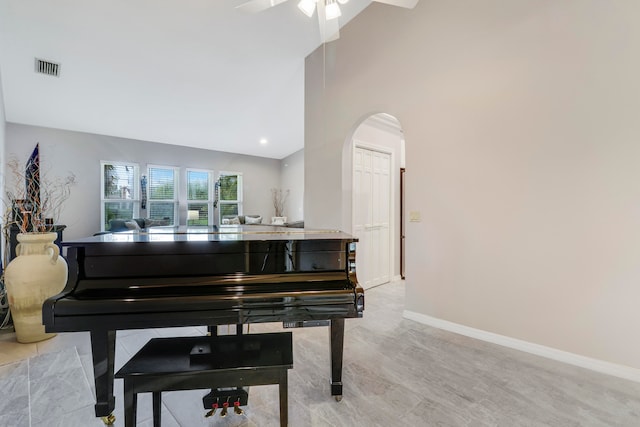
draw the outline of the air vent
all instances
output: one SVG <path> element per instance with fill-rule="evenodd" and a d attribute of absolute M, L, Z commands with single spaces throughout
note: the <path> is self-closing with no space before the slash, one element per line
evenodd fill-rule
<path fill-rule="evenodd" d="M 35 72 L 57 77 L 59 76 L 60 64 L 55 63 L 36 58 L 35 61 Z"/>

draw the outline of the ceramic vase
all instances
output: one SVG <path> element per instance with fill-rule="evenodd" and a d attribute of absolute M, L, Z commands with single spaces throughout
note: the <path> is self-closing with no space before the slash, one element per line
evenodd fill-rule
<path fill-rule="evenodd" d="M 37 233 L 22 233 L 17 235 L 16 257 L 10 262 L 5 271 L 5 283 L 12 317 L 18 342 L 27 343 L 44 340 L 57 335 L 53 333 L 46 333 L 42 321 L 42 305 L 46 299 L 61 292 L 65 286 L 67 279 L 67 262 L 60 256 L 58 246 L 53 243 L 58 235 L 54 232 Z"/>

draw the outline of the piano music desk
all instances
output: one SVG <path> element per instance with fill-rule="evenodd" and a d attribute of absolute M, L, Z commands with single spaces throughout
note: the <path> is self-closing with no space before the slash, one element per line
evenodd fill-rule
<path fill-rule="evenodd" d="M 161 391 L 168 391 L 279 384 L 280 418 L 280 426 L 288 426 L 287 370 L 293 368 L 292 337 L 291 332 L 279 333 L 235 335 L 211 337 L 207 336 L 195 337 L 153 338 L 116 373 L 116 378 L 124 378 L 124 399 L 125 427 L 132 427 L 136 426 L 137 393 L 146 392 L 153 392 L 153 411 L 154 427 L 160 426 L 161 414 Z M 197 353 L 200 348 L 207 349 L 201 354 Z M 233 409 L 233 402 L 229 402 L 229 409 Z M 196 354 L 191 356 L 193 348 Z"/>

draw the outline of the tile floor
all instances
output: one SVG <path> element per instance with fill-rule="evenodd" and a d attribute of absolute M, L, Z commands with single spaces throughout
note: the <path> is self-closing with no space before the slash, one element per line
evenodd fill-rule
<path fill-rule="evenodd" d="M 289 417 L 291 426 L 596 426 L 640 426 L 640 384 L 608 376 L 425 326 L 403 318 L 404 282 L 396 282 L 368 290 L 365 318 L 347 320 L 345 339 L 344 400 L 338 403 L 329 395 L 329 371 L 328 329 L 323 327 L 294 329 L 294 369 L 289 371 Z M 69 427 L 102 426 L 93 413 L 94 396 L 91 369 L 91 357 L 88 333 L 61 334 L 49 340 L 35 344 L 16 344 L 12 334 L 0 332 L 0 426 L 21 427 L 60 426 Z M 204 390 L 163 393 L 163 426 L 278 426 L 278 386 L 261 386 L 250 388 L 249 404 L 243 415 L 205 418 L 201 402 Z M 116 370 L 149 339 L 157 336 L 202 335 L 206 330 L 193 327 L 118 332 Z M 139 399 L 138 426 L 152 427 L 150 394 L 142 394 Z M 122 399 L 122 380 L 116 380 L 116 426 L 123 426 Z M 251 332 L 282 331 L 279 324 L 251 325 Z"/>

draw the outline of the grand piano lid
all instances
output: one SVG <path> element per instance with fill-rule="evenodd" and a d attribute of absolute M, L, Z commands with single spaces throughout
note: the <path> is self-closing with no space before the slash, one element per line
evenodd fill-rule
<path fill-rule="evenodd" d="M 140 230 L 131 230 L 97 235 L 89 237 L 66 240 L 62 242 L 62 246 L 72 246 L 96 243 L 123 242 L 142 242 L 217 241 L 242 241 L 319 240 L 342 240 L 352 242 L 359 241 L 356 237 L 338 230 L 317 230 L 265 225 L 224 225 L 219 227 L 215 226 L 183 226 L 158 226 Z"/>

